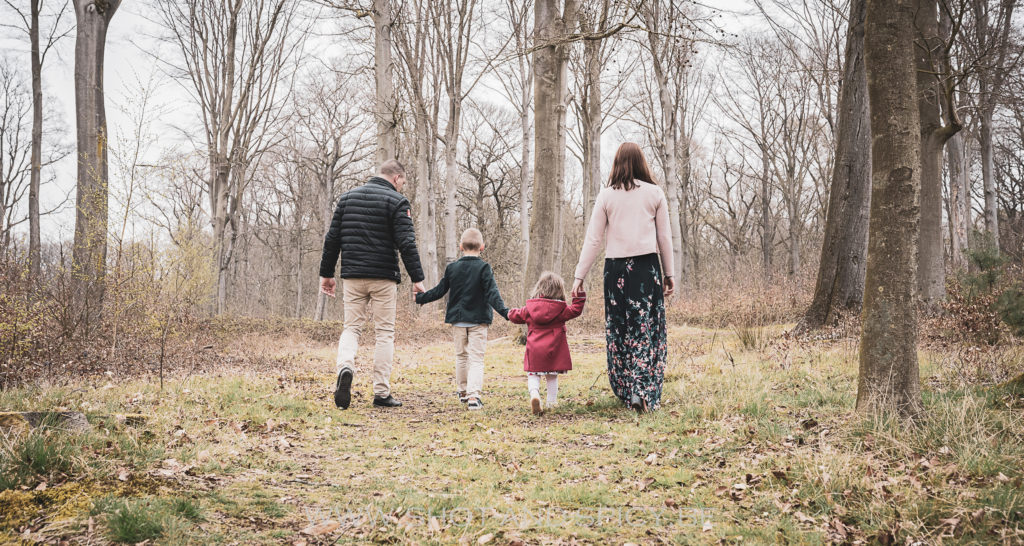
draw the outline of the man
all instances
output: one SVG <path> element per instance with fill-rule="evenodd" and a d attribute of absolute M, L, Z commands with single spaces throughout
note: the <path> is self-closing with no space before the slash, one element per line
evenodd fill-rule
<path fill-rule="evenodd" d="M 380 166 L 378 175 L 373 177 L 364 185 L 345 193 L 340 197 L 328 232 L 325 238 L 320 268 L 321 290 L 330 297 L 335 297 L 335 268 L 340 252 L 342 256 L 341 276 L 343 280 L 344 328 L 339 340 L 337 363 L 338 367 L 334 397 L 337 408 L 347 409 L 351 399 L 351 386 L 360 332 L 367 319 L 367 310 L 373 311 L 376 341 L 372 379 L 374 396 L 373 405 L 379 407 L 397 407 L 403 405 L 391 395 L 389 381 L 394 351 L 394 333 L 396 317 L 397 285 L 401 279 L 397 256 L 399 252 L 417 293 L 424 292 L 424 276 L 416 247 L 410 203 L 401 193 L 406 181 L 404 168 L 397 160 L 388 160 Z"/>

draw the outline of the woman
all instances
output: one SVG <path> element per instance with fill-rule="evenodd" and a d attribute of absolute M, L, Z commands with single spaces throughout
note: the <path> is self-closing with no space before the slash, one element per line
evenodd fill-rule
<path fill-rule="evenodd" d="M 655 184 L 646 161 L 638 145 L 626 142 L 617 151 L 608 184 L 597 196 L 576 271 L 572 294 L 582 291 L 583 281 L 603 247 L 605 252 L 604 285 L 608 374 L 612 389 L 616 396 L 640 413 L 659 407 L 667 355 L 666 317 L 664 299 L 672 294 L 675 286 L 671 231 L 666 197 L 662 189 Z"/>

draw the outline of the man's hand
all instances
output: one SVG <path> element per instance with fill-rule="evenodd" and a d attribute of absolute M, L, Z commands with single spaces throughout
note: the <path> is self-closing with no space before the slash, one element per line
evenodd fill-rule
<path fill-rule="evenodd" d="M 425 293 L 426 291 L 425 287 L 422 281 L 413 284 L 413 290 L 414 294 Z"/>
<path fill-rule="evenodd" d="M 320 291 L 330 297 L 336 297 L 336 280 L 333 278 L 325 278 L 321 277 L 320 282 Z"/>
<path fill-rule="evenodd" d="M 581 295 L 585 295 L 585 292 L 583 290 L 583 279 L 575 279 L 572 287 L 571 294 L 572 297 L 577 297 Z"/>
<path fill-rule="evenodd" d="M 675 285 L 673 277 L 665 277 L 663 284 L 663 291 L 665 297 L 669 297 L 674 293 Z"/>

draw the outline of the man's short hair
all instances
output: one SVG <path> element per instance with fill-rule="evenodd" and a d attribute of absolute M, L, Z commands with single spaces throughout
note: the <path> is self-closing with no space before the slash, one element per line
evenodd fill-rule
<path fill-rule="evenodd" d="M 460 243 L 463 250 L 472 251 L 478 251 L 483 247 L 484 243 L 482 234 L 477 228 L 469 228 L 464 231 L 461 237 L 461 241 Z"/>
<path fill-rule="evenodd" d="M 391 159 L 384 162 L 379 169 L 380 174 L 390 177 L 400 175 L 404 175 L 406 171 L 403 165 L 397 160 Z"/>

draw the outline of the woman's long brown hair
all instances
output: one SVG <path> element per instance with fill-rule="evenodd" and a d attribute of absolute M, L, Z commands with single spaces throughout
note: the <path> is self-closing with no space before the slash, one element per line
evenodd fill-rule
<path fill-rule="evenodd" d="M 618 149 L 615 156 L 609 179 L 609 186 L 616 189 L 622 188 L 628 191 L 637 187 L 635 180 L 640 180 L 651 184 L 655 184 L 646 160 L 639 146 L 631 142 L 624 142 Z"/>

